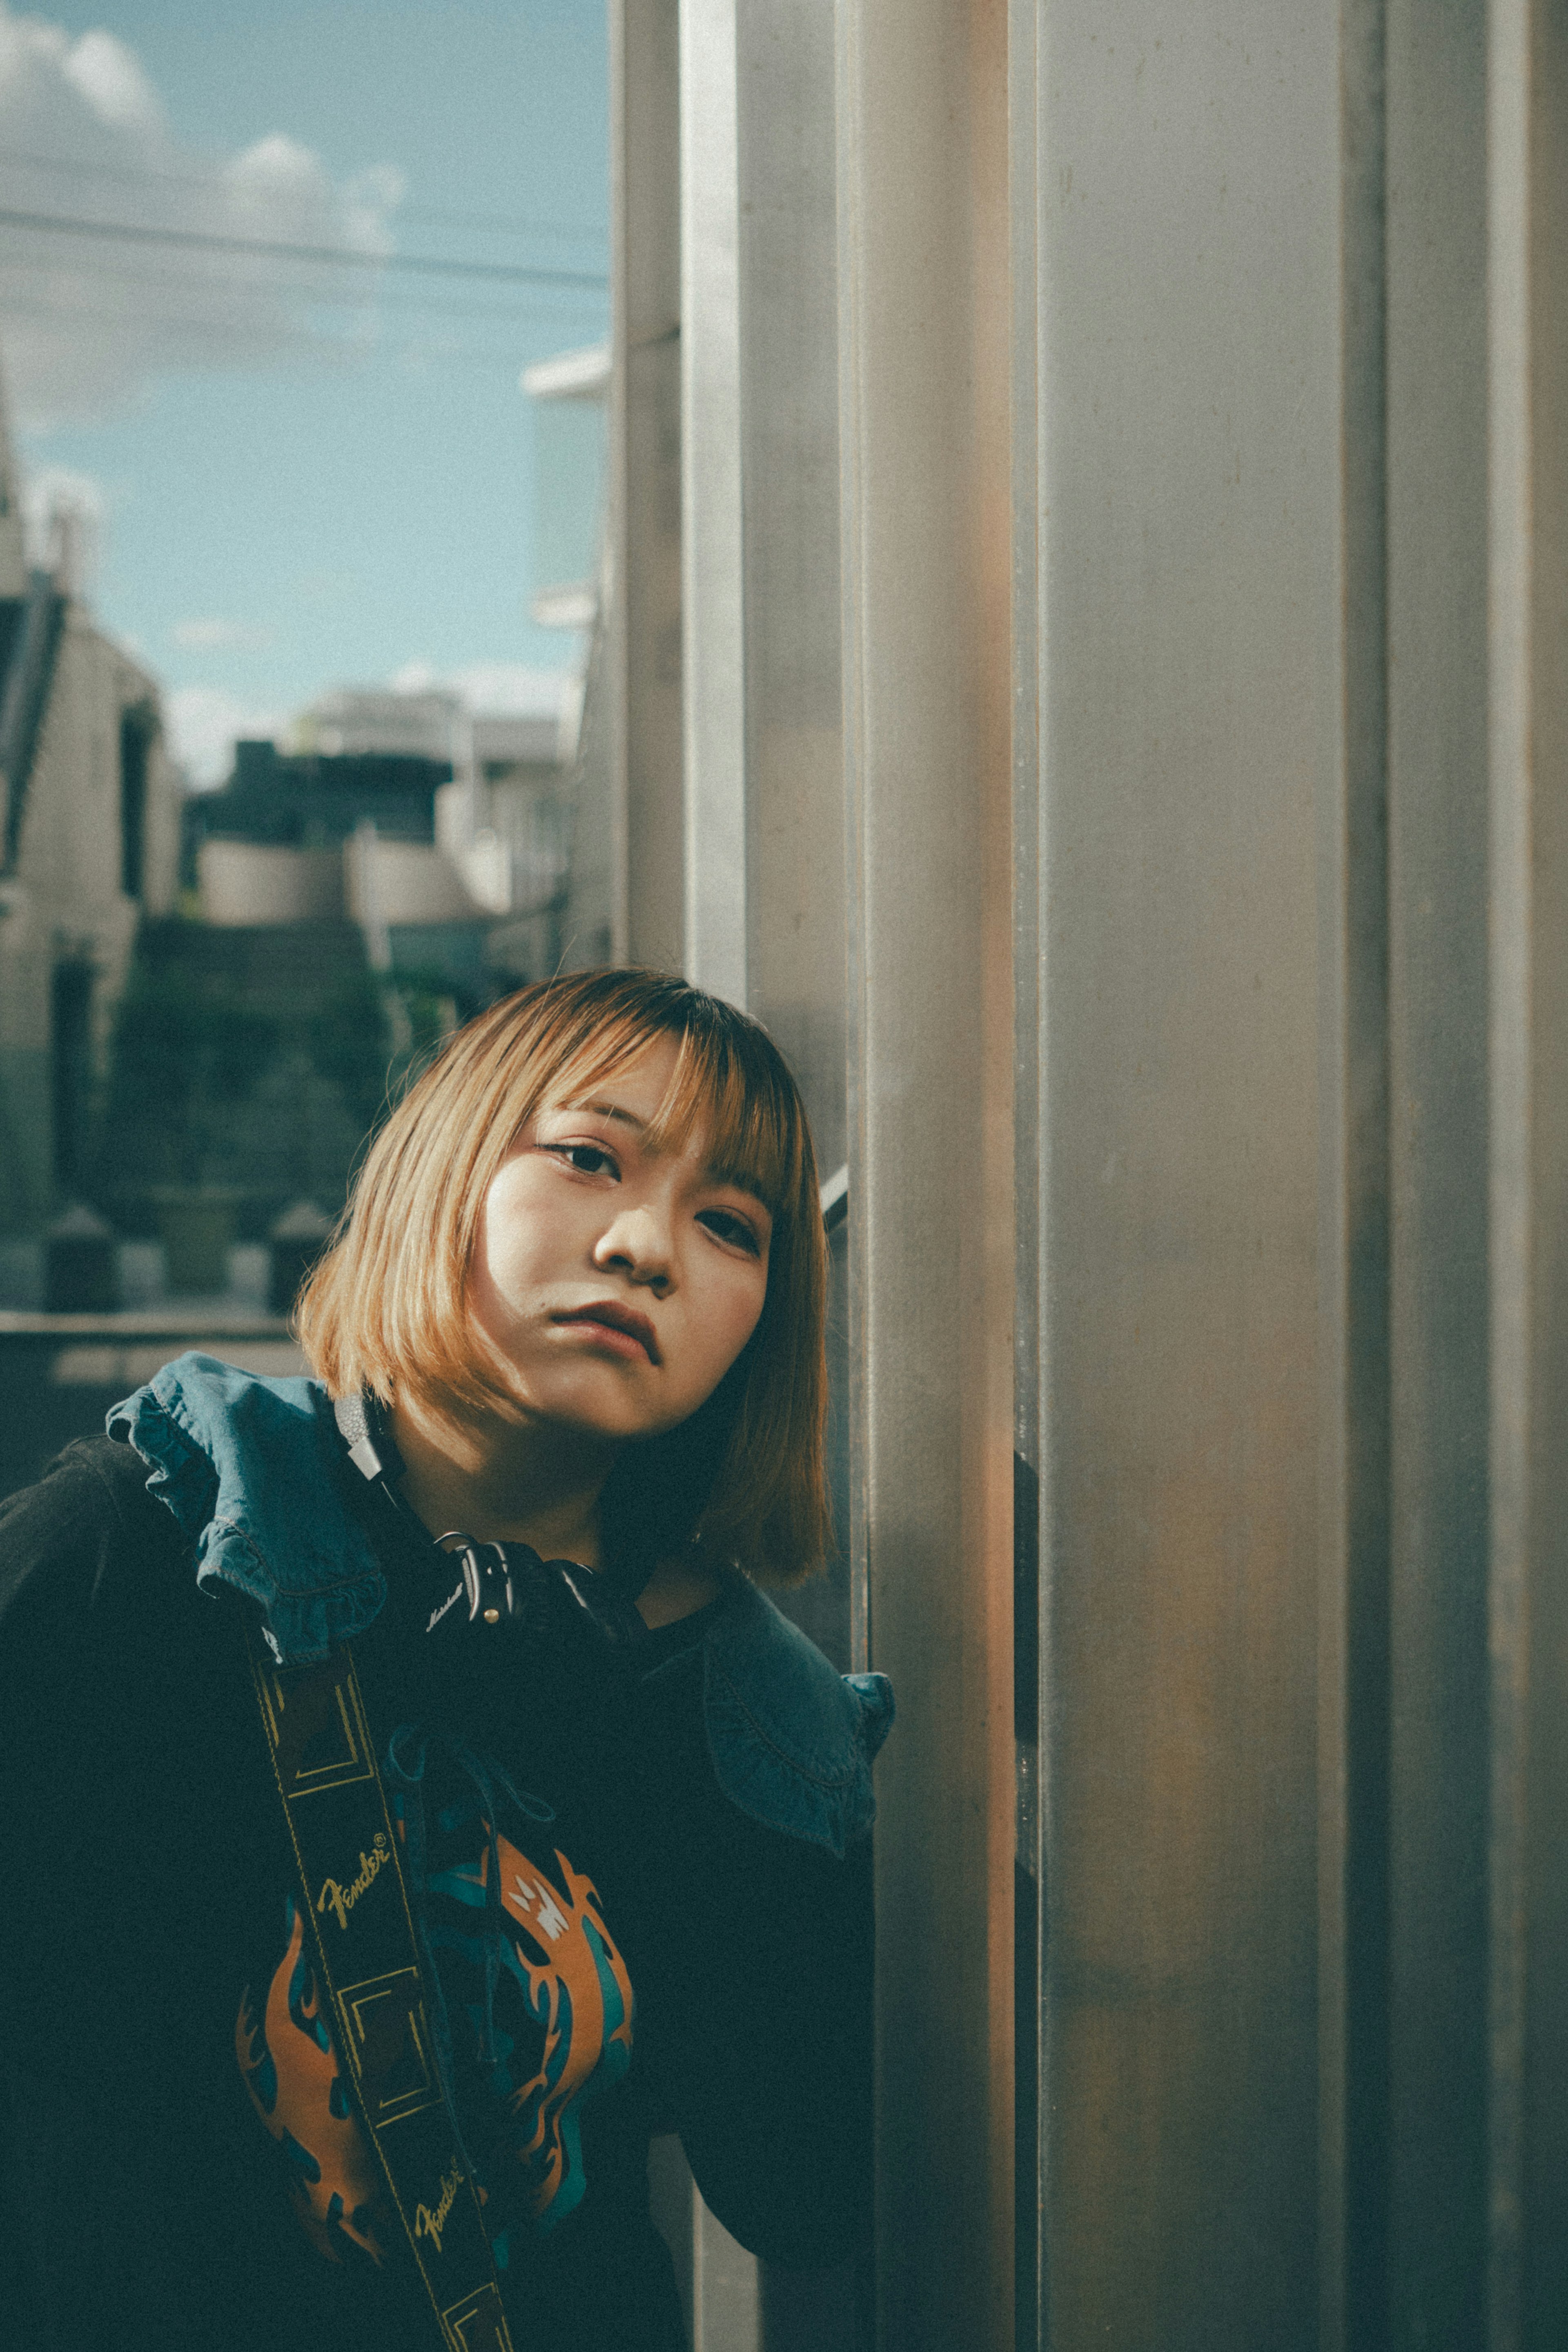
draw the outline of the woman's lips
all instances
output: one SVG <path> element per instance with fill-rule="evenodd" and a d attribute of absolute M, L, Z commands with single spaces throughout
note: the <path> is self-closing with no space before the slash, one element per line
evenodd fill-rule
<path fill-rule="evenodd" d="M 603 1301 L 558 1314 L 551 1318 L 559 1326 L 581 1329 L 614 1353 L 632 1360 L 642 1360 L 657 1365 L 661 1360 L 653 1327 L 648 1317 L 614 1302 Z"/>

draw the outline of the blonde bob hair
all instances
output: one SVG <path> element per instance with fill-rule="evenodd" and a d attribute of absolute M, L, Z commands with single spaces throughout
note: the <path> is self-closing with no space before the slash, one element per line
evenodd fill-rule
<path fill-rule="evenodd" d="M 489 1007 L 450 1038 L 371 1141 L 329 1250 L 318 1264 L 297 1309 L 298 1334 L 313 1369 L 334 1396 L 371 1391 L 385 1402 L 401 1393 L 448 1425 L 476 1418 L 518 1418 L 520 1409 L 468 1312 L 468 1279 L 486 1193 L 525 1126 L 545 1104 L 587 1098 L 662 1037 L 679 1041 L 674 1068 L 647 1140 L 655 1148 L 680 1149 L 695 1120 L 707 1121 L 712 1170 L 757 1194 L 773 1219 L 765 1303 L 754 1335 L 706 1404 L 677 1428 L 622 1447 L 601 1500 L 601 1524 L 608 1555 L 654 1563 L 693 1542 L 775 1583 L 793 1582 L 820 1566 L 831 1538 L 824 1469 L 826 1248 L 814 1152 L 800 1095 L 780 1053 L 756 1021 L 679 980 L 641 970 L 597 970 L 536 983 Z"/>

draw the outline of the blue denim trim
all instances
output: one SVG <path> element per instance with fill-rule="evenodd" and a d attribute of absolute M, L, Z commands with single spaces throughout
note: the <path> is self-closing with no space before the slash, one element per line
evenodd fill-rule
<path fill-rule="evenodd" d="M 196 1545 L 198 1582 L 227 1581 L 259 1604 L 267 1643 L 281 1664 L 309 1664 L 365 1630 L 385 1604 L 386 1582 L 371 1544 L 340 1496 L 334 1470 L 342 1448 L 327 1391 L 312 1380 L 256 1378 L 197 1352 L 179 1357 L 107 1416 L 110 1433 L 126 1438 L 150 1467 L 149 1486 Z M 709 1748 L 720 1790 L 740 1810 L 773 1830 L 822 1845 L 838 1855 L 870 1829 L 875 1813 L 870 1767 L 894 1717 L 892 1687 L 882 1675 L 841 1677 L 812 1643 L 737 1570 L 727 1573 L 725 1602 L 704 1636 L 705 1711 Z"/>
<path fill-rule="evenodd" d="M 267 1643 L 281 1664 L 302 1664 L 324 1659 L 334 1643 L 352 1638 L 371 1624 L 386 1601 L 386 1583 L 369 1540 L 349 1514 L 337 1490 L 332 1466 L 340 1445 L 327 1391 L 307 1378 L 260 1379 L 193 1351 L 175 1360 L 106 1417 L 110 1433 L 126 1438 L 152 1471 L 148 1485 L 196 1544 L 198 1583 L 227 1582 L 260 1604 Z"/>
<path fill-rule="evenodd" d="M 870 1766 L 891 1728 L 895 1706 L 891 1684 L 881 1674 L 841 1677 L 811 1642 L 750 1581 L 734 1570 L 727 1578 L 726 1604 L 704 1641 L 705 1708 L 710 1753 L 720 1787 L 735 1805 L 767 1826 L 824 1846 L 841 1858 L 847 1845 L 869 1832 L 876 1813 Z"/>

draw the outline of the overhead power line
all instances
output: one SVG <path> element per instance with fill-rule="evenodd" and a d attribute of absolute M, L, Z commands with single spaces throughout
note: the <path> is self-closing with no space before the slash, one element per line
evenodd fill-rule
<path fill-rule="evenodd" d="M 221 181 L 217 170 L 204 177 L 195 173 L 166 172 L 146 167 L 132 170 L 61 157 L 50 157 L 13 150 L 0 150 L 0 167 L 52 173 L 78 179 L 85 177 L 143 187 L 168 186 L 199 190 L 210 195 Z M 601 226 L 588 227 L 563 223 L 406 205 L 395 206 L 400 222 L 463 228 L 497 234 L 542 236 L 565 239 L 602 238 L 606 233 Z"/>
<path fill-rule="evenodd" d="M 602 289 L 609 283 L 605 273 L 399 254 L 374 256 L 339 247 L 314 247 L 218 235 L 0 208 L 0 226 L 28 231 L 125 243 L 142 244 L 370 270 L 465 278 L 496 282 L 543 284 Z"/>
<path fill-rule="evenodd" d="M 517 347 L 509 342 L 504 349 L 469 342 L 402 339 L 359 342 L 349 337 L 318 332 L 302 337 L 293 348 L 372 362 L 409 359 L 459 362 L 468 367 L 481 366 L 504 371 L 515 380 L 517 364 Z M 101 324 L 110 328 L 124 325 L 155 325 L 177 330 L 194 342 L 244 344 L 246 331 L 244 321 L 153 311 L 94 320 L 78 309 L 54 301 L 0 295 L 0 322 L 15 318 L 36 318 Z"/>
<path fill-rule="evenodd" d="M 140 256 L 73 254 L 68 262 L 47 267 L 37 255 L 0 251 L 0 302 L 7 299 L 5 289 L 11 280 L 59 276 L 71 281 L 103 280 L 119 289 L 155 288 L 186 291 L 193 299 L 211 290 L 226 301 L 242 299 L 260 304 L 302 303 L 331 309 L 373 305 L 378 311 L 416 312 L 444 316 L 496 319 L 526 325 L 536 317 L 541 292 L 566 302 L 598 301 L 604 289 L 572 287 L 520 288 L 510 299 L 443 299 L 441 291 L 416 284 L 392 287 L 358 282 L 348 285 L 304 287 L 286 270 L 245 273 L 243 278 L 214 273 L 197 275 L 187 267 L 162 268 Z"/>

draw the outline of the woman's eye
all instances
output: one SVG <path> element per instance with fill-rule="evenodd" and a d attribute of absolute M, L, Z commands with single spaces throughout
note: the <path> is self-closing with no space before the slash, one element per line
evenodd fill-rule
<path fill-rule="evenodd" d="M 724 1210 L 710 1210 L 701 1213 L 698 1221 L 722 1240 L 755 1256 L 760 1255 L 760 1245 L 755 1231 L 742 1217 Z"/>
<path fill-rule="evenodd" d="M 591 1175 L 618 1172 L 612 1156 L 600 1146 L 588 1143 L 573 1143 L 552 1147 L 553 1150 L 577 1171 Z"/>

